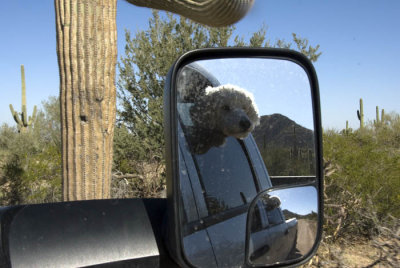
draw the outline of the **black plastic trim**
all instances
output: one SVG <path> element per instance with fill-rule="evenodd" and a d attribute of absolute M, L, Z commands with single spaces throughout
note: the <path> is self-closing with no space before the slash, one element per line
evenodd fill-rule
<path fill-rule="evenodd" d="M 153 257 L 148 257 L 136 259 L 113 262 L 101 264 L 90 266 L 85 266 L 81 268 L 135 268 L 162 267 L 167 267 L 165 266 L 160 266 L 159 261 L 158 257 L 151 256 Z M 167 266 L 170 267 L 172 266 Z"/>
<path fill-rule="evenodd" d="M 279 186 L 283 186 L 288 185 L 286 186 L 299 184 L 302 185 L 307 184 L 311 184 L 315 182 L 316 180 L 316 176 L 270 176 L 270 179 L 273 187 Z"/>
<path fill-rule="evenodd" d="M 20 206 L 8 207 L 4 207 L 0 208 L 0 237 L 1 241 L 0 246 L 0 267 L 2 267 L 6 268 L 11 267 L 9 247 L 9 238 L 8 234 L 9 234 L 12 221 L 14 217 L 24 206 L 22 205 Z"/>

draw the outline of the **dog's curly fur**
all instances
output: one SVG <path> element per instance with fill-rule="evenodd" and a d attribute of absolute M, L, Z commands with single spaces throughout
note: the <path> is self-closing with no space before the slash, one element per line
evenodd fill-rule
<path fill-rule="evenodd" d="M 231 136 L 241 139 L 246 138 L 249 133 L 259 124 L 258 110 L 251 93 L 243 89 L 233 85 L 228 84 L 216 87 L 207 87 L 203 96 L 199 96 L 190 110 L 191 118 L 194 126 L 190 131 L 191 146 L 194 152 L 200 154 L 207 152 L 211 147 L 224 145 L 226 137 Z"/>

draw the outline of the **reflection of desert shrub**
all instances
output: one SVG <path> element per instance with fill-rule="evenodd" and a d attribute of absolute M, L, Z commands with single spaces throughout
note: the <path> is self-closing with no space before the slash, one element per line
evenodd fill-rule
<path fill-rule="evenodd" d="M 217 198 L 212 196 L 206 195 L 205 197 L 209 215 L 213 215 L 218 214 L 227 210 L 230 208 L 224 201 L 225 200 L 220 200 Z"/>
<path fill-rule="evenodd" d="M 274 176 L 296 176 L 315 175 L 315 156 L 312 150 L 306 148 L 302 149 L 293 148 L 287 147 L 267 147 L 261 151 L 262 156 L 266 166 L 268 170 L 269 175 Z"/>

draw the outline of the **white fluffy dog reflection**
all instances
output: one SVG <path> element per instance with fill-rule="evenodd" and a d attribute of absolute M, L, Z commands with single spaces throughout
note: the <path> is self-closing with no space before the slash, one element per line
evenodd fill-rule
<path fill-rule="evenodd" d="M 231 136 L 241 139 L 246 138 L 250 132 L 254 130 L 255 126 L 259 124 L 258 108 L 255 103 L 253 95 L 246 90 L 234 85 L 228 84 L 215 87 L 206 87 L 204 95 L 199 97 L 190 109 L 190 115 L 194 126 L 190 134 L 190 142 L 192 152 L 199 154 L 205 153 L 213 146 L 220 146 L 224 144 L 226 137 Z"/>

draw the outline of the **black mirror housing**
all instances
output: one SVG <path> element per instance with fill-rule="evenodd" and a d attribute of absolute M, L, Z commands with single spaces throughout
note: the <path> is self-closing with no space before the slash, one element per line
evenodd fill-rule
<path fill-rule="evenodd" d="M 312 64 L 303 54 L 288 49 L 244 48 L 219 48 L 215 49 L 202 49 L 189 52 L 180 57 L 170 69 L 166 80 L 164 98 L 164 124 L 166 151 L 168 214 L 164 240 L 171 255 L 178 264 L 184 266 L 201 266 L 206 263 L 209 267 L 224 265 L 234 265 L 226 262 L 221 258 L 211 262 L 209 257 L 208 262 L 201 259 L 210 255 L 204 247 L 202 256 L 196 255 L 190 245 L 191 236 L 204 232 L 212 232 L 210 228 L 214 228 L 221 223 L 222 217 L 226 221 L 247 214 L 251 202 L 256 199 L 254 190 L 259 193 L 277 185 L 284 187 L 289 187 L 312 184 L 315 188 L 318 202 L 318 234 L 320 234 L 322 225 L 323 197 L 322 191 L 323 187 L 322 136 L 320 102 L 318 82 L 315 70 Z M 312 147 L 309 151 L 313 158 L 312 174 L 295 174 L 300 176 L 271 176 L 264 165 L 259 142 L 251 136 L 243 138 L 227 137 L 219 144 L 199 153 L 184 149 L 187 142 L 184 120 L 181 113 L 182 109 L 187 109 L 190 118 L 190 101 L 184 100 L 178 91 L 178 80 L 183 68 L 207 61 L 222 60 L 257 59 L 280 60 L 293 63 L 302 69 L 309 82 L 310 108 L 312 121 L 311 125 Z M 225 210 L 220 208 L 211 210 L 210 200 L 206 193 L 205 187 L 199 165 L 215 150 L 223 150 L 237 142 L 245 151 L 245 156 L 249 159 L 251 172 L 258 178 L 254 189 L 250 192 L 240 192 L 241 206 Z M 316 242 L 310 253 L 289 263 L 303 263 L 313 256 L 318 246 L 320 235 L 317 235 Z M 243 240 L 237 249 L 243 260 L 242 265 L 255 265 L 245 261 L 245 250 L 244 227 L 243 229 Z M 209 85 L 216 86 L 218 80 L 214 76 L 215 72 L 204 72 L 200 70 L 207 79 Z M 186 186 L 194 196 L 188 197 L 183 190 Z M 189 206 L 196 207 L 194 211 L 186 210 Z M 202 212 L 204 208 L 209 210 L 207 215 Z M 201 204 L 200 198 L 205 198 L 205 204 Z M 221 245 L 221 253 L 225 251 Z M 194 181 L 200 178 L 200 183 Z M 186 140 L 182 141 L 184 135 Z M 208 235 L 206 239 L 211 240 Z M 185 166 L 182 170 L 183 162 Z"/>

